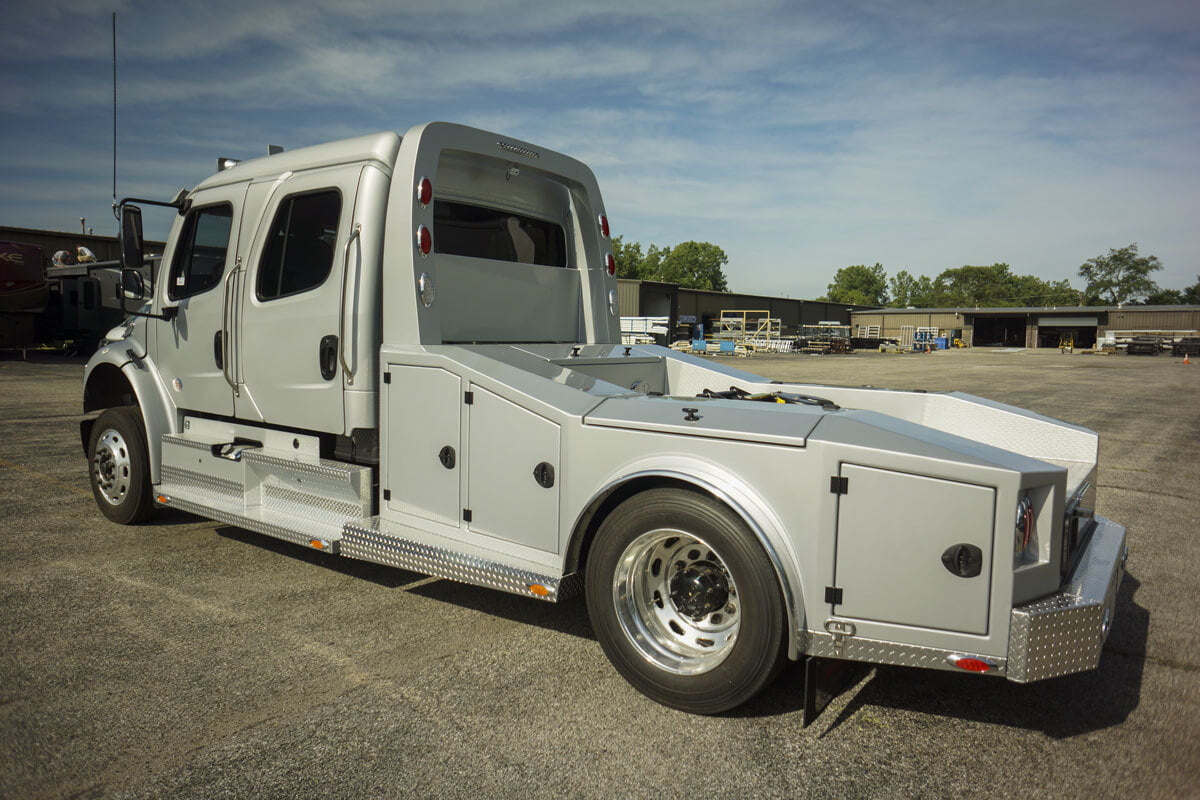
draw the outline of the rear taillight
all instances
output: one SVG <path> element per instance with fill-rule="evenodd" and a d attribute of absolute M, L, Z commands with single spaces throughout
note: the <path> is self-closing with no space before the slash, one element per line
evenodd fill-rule
<path fill-rule="evenodd" d="M 420 225 L 416 230 L 415 241 L 417 247 L 422 256 L 428 256 L 432 249 L 432 235 L 428 228 L 424 225 Z"/>
<path fill-rule="evenodd" d="M 1020 499 L 1017 506 L 1015 526 L 1015 536 L 1014 551 L 1019 554 L 1025 552 L 1033 538 L 1035 529 L 1035 518 L 1032 503 L 1026 495 Z"/>
<path fill-rule="evenodd" d="M 599 226 L 601 235 L 604 239 L 610 237 L 610 227 L 606 215 L 602 214 L 598 217 Z"/>
<path fill-rule="evenodd" d="M 616 264 L 614 256 L 610 253 L 605 256 L 606 269 L 609 276 L 615 276 L 616 268 Z"/>

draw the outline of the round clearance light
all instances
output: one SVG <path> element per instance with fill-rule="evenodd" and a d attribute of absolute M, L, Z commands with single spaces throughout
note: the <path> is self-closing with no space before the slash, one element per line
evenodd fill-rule
<path fill-rule="evenodd" d="M 415 238 L 416 245 L 422 256 L 428 256 L 432 250 L 432 235 L 428 228 L 424 225 L 419 225 L 416 231 Z"/>
<path fill-rule="evenodd" d="M 618 294 L 616 290 L 610 290 L 608 294 L 608 303 L 611 315 L 618 316 L 619 302 Z"/>
<path fill-rule="evenodd" d="M 601 234 L 603 238 L 608 238 L 610 235 L 610 227 L 606 215 L 600 213 L 598 220 Z"/>
<path fill-rule="evenodd" d="M 614 256 L 609 252 L 605 257 L 606 269 L 609 276 L 615 276 L 616 270 L 616 264 Z"/>
<path fill-rule="evenodd" d="M 431 202 L 433 189 L 431 181 L 426 177 L 421 177 L 417 183 L 415 189 L 416 200 L 422 207 L 426 206 Z"/>
<path fill-rule="evenodd" d="M 418 279 L 418 289 L 420 299 L 425 308 L 429 308 L 433 303 L 436 298 L 436 289 L 432 277 L 427 273 L 422 273 Z"/>

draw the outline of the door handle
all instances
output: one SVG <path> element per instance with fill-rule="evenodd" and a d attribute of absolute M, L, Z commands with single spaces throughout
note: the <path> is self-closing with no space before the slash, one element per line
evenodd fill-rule
<path fill-rule="evenodd" d="M 224 369 L 223 342 L 223 331 L 219 330 L 214 334 L 213 353 L 215 363 L 218 369 Z"/>
<path fill-rule="evenodd" d="M 320 341 L 318 357 L 321 375 L 324 380 L 332 380 L 336 374 L 338 346 L 339 337 L 335 335 L 326 335 Z"/>

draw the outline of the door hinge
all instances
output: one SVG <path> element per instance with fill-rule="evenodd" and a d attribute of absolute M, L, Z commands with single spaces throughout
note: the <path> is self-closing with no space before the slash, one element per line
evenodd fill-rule
<path fill-rule="evenodd" d="M 839 605 L 843 603 L 843 589 L 831 586 L 827 586 L 825 589 L 825 602 L 832 605 Z"/>
<path fill-rule="evenodd" d="M 831 493 L 841 495 L 848 494 L 848 477 L 831 476 L 830 483 L 830 489 Z"/>
<path fill-rule="evenodd" d="M 474 393 L 471 391 L 466 391 L 464 394 L 464 403 L 468 405 L 473 404 L 474 397 Z"/>
<path fill-rule="evenodd" d="M 392 377 L 390 372 L 385 372 L 383 379 L 384 384 L 391 384 L 391 377 Z"/>
<path fill-rule="evenodd" d="M 462 513 L 464 522 L 472 522 L 472 511 L 469 509 L 463 509 Z"/>
<path fill-rule="evenodd" d="M 390 489 L 385 489 L 383 492 L 383 498 L 386 502 L 391 500 L 391 493 Z"/>

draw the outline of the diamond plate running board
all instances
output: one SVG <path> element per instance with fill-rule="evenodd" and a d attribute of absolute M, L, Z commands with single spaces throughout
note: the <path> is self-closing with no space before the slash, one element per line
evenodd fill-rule
<path fill-rule="evenodd" d="M 340 555 L 404 569 L 415 572 L 553 602 L 565 599 L 578 592 L 579 582 L 576 574 L 557 577 L 535 573 L 481 557 L 453 551 L 382 530 L 379 516 L 349 522 L 344 526 L 340 543 Z"/>

